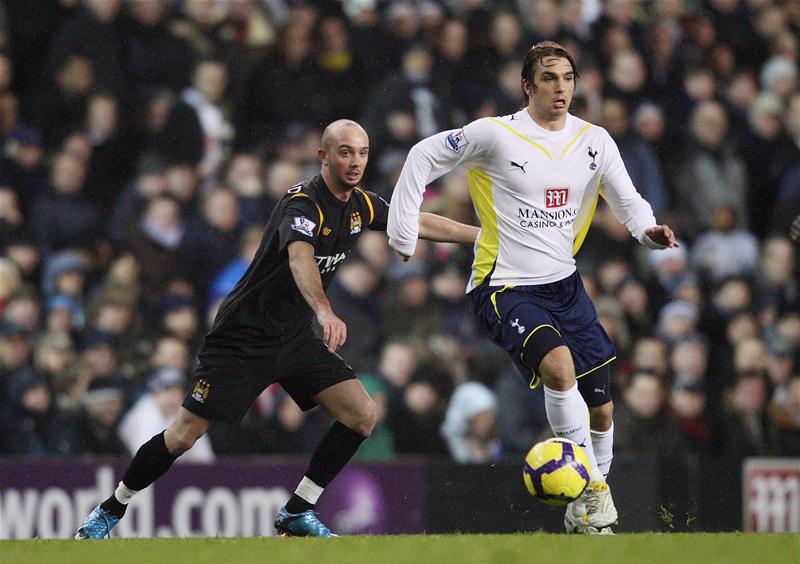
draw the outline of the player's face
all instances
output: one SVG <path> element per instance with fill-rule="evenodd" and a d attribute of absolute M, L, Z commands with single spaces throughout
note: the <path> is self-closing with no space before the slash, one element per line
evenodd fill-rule
<path fill-rule="evenodd" d="M 369 140 L 366 134 L 361 129 L 353 127 L 344 127 L 330 145 L 329 149 L 321 151 L 323 163 L 328 169 L 331 178 L 342 190 L 349 190 L 358 186 L 362 179 L 369 158 Z"/>
<path fill-rule="evenodd" d="M 560 57 L 551 56 L 543 58 L 534 68 L 534 83 L 529 91 L 530 100 L 529 105 L 536 115 L 548 120 L 557 119 L 567 114 L 575 87 L 575 76 L 571 65 L 568 59 Z"/>

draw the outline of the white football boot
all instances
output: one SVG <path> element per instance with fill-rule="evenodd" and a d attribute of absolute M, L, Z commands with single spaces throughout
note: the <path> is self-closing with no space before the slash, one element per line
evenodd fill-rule
<path fill-rule="evenodd" d="M 568 504 L 564 519 L 565 528 L 568 533 L 613 535 L 612 526 L 617 524 L 618 514 L 611 495 L 609 486 L 605 482 L 593 480 L 579 498 Z"/>

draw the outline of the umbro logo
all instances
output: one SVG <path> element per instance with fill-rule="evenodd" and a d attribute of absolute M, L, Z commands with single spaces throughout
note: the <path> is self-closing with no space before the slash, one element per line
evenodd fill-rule
<path fill-rule="evenodd" d="M 525 168 L 524 168 L 527 164 L 528 161 L 526 161 L 522 164 L 521 165 L 513 161 L 510 161 L 510 165 L 520 169 L 523 173 L 526 173 Z"/>

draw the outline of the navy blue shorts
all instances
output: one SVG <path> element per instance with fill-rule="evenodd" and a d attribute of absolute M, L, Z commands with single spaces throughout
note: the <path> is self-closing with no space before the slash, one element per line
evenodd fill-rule
<path fill-rule="evenodd" d="M 557 346 L 564 345 L 571 351 L 580 390 L 589 406 L 598 406 L 610 402 L 610 364 L 616 357 L 615 347 L 598 320 L 594 305 L 585 290 L 580 276 L 576 272 L 560 281 L 547 284 L 526 286 L 497 286 L 481 285 L 470 292 L 471 303 L 480 325 L 493 342 L 509 353 L 519 372 L 532 389 L 539 385 L 538 368 L 545 355 Z M 535 358 L 525 358 L 523 352 L 527 345 L 528 352 L 535 351 Z"/>

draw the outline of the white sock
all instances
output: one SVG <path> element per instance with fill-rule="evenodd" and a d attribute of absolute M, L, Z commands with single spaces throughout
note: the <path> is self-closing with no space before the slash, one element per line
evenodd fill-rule
<path fill-rule="evenodd" d="M 545 386 L 544 393 L 547 419 L 555 435 L 571 440 L 583 447 L 589 459 L 592 469 L 597 469 L 597 463 L 590 435 L 590 427 L 588 407 L 578 389 L 577 382 L 571 389 L 564 391 L 553 390 Z"/>
<path fill-rule="evenodd" d="M 613 421 L 611 427 L 605 432 L 591 430 L 591 440 L 599 469 L 605 479 L 608 476 L 613 458 L 613 435 L 614 427 Z"/>
<path fill-rule="evenodd" d="M 138 490 L 133 490 L 124 485 L 123 481 L 120 481 L 114 493 L 115 498 L 121 503 L 125 505 L 131 502 L 135 494 L 138 493 Z"/>
<path fill-rule="evenodd" d="M 308 478 L 304 476 L 294 493 L 306 501 L 311 504 L 316 504 L 320 496 L 325 489 Z"/>

